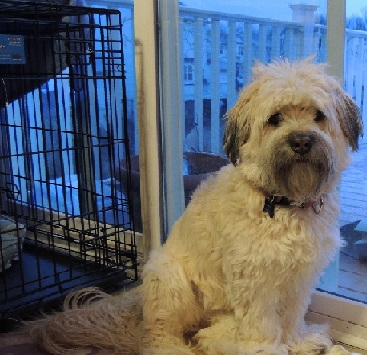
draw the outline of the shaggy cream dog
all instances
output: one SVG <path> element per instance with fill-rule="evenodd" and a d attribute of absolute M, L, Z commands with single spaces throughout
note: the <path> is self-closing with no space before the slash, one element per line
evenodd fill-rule
<path fill-rule="evenodd" d="M 31 332 L 43 347 L 55 353 L 65 353 L 65 349 L 93 345 L 117 350 L 127 354 L 271 354 L 321 354 L 329 351 L 332 343 L 325 328 L 305 325 L 304 318 L 312 291 L 322 271 L 329 263 L 340 244 L 338 225 L 339 203 L 336 189 L 341 173 L 348 165 L 350 150 L 357 150 L 362 125 L 357 107 L 336 80 L 325 74 L 325 66 L 313 64 L 308 60 L 294 63 L 277 61 L 267 65 L 257 64 L 253 70 L 253 80 L 242 92 L 235 106 L 228 112 L 224 148 L 232 163 L 204 182 L 196 192 L 185 212 L 175 225 L 165 245 L 152 253 L 144 269 L 142 286 L 130 293 L 115 298 L 94 291 L 82 291 L 68 298 L 64 312 L 38 323 Z M 78 306 L 80 299 L 91 293 L 102 300 Z"/>

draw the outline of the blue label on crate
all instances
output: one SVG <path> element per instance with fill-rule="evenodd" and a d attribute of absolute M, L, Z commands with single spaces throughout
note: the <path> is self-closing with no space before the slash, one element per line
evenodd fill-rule
<path fill-rule="evenodd" d="M 20 35 L 0 34 L 0 64 L 25 64 L 26 62 L 24 47 L 24 37 Z"/>

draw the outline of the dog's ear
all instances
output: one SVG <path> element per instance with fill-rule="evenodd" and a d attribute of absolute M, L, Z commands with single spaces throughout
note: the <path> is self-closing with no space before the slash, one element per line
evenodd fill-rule
<path fill-rule="evenodd" d="M 352 149 L 354 151 L 358 150 L 358 141 L 359 137 L 363 134 L 363 125 L 359 109 L 357 105 L 353 99 L 341 88 L 334 89 L 336 104 L 336 109 L 341 128 L 344 134 L 347 138 Z"/>
<path fill-rule="evenodd" d="M 225 130 L 224 135 L 223 144 L 223 148 L 228 157 L 232 164 L 236 165 L 239 157 L 239 150 L 242 145 L 247 141 L 250 135 L 250 127 L 245 116 L 245 109 L 246 103 L 240 98 L 234 107 L 226 113 L 225 118 L 227 121 Z"/>
<path fill-rule="evenodd" d="M 239 151 L 241 146 L 246 143 L 250 136 L 250 129 L 251 125 L 249 121 L 248 112 L 251 112 L 252 99 L 257 96 L 260 86 L 260 78 L 266 71 L 267 65 L 263 64 L 260 62 L 256 62 L 252 69 L 252 77 L 249 85 L 244 88 L 239 97 L 234 107 L 229 110 L 224 117 L 227 121 L 223 141 L 223 148 L 232 164 L 236 165 L 239 158 Z"/>

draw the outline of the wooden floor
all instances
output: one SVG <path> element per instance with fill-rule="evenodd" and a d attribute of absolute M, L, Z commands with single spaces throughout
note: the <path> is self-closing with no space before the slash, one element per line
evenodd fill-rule
<path fill-rule="evenodd" d="M 356 354 L 367 355 L 367 350 L 365 350 L 354 348 L 344 344 L 339 344 L 342 345 L 344 347 L 349 351 Z"/>
<path fill-rule="evenodd" d="M 0 355 L 18 355 L 22 354 L 27 355 L 46 355 L 47 353 L 41 350 L 34 345 L 32 343 L 28 334 L 23 332 L 0 334 Z M 367 350 L 356 349 L 343 344 L 339 344 L 341 345 L 351 352 L 356 354 L 367 355 Z M 87 355 L 112 355 L 110 351 L 103 350 L 99 349 L 95 349 L 90 351 Z M 117 355 L 119 353 L 113 353 Z"/>

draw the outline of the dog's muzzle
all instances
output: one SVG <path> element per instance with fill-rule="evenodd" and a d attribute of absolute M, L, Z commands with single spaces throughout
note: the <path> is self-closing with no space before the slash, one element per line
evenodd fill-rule
<path fill-rule="evenodd" d="M 264 175 L 267 179 L 263 186 L 268 196 L 285 196 L 290 200 L 294 201 L 299 205 L 307 201 L 314 201 L 322 190 L 322 186 L 330 179 L 334 172 L 333 166 L 334 158 L 333 149 L 323 137 L 323 135 L 313 131 L 304 131 L 301 130 L 289 132 L 282 137 L 284 138 L 274 142 L 274 149 L 270 149 L 269 164 L 263 165 Z"/>

